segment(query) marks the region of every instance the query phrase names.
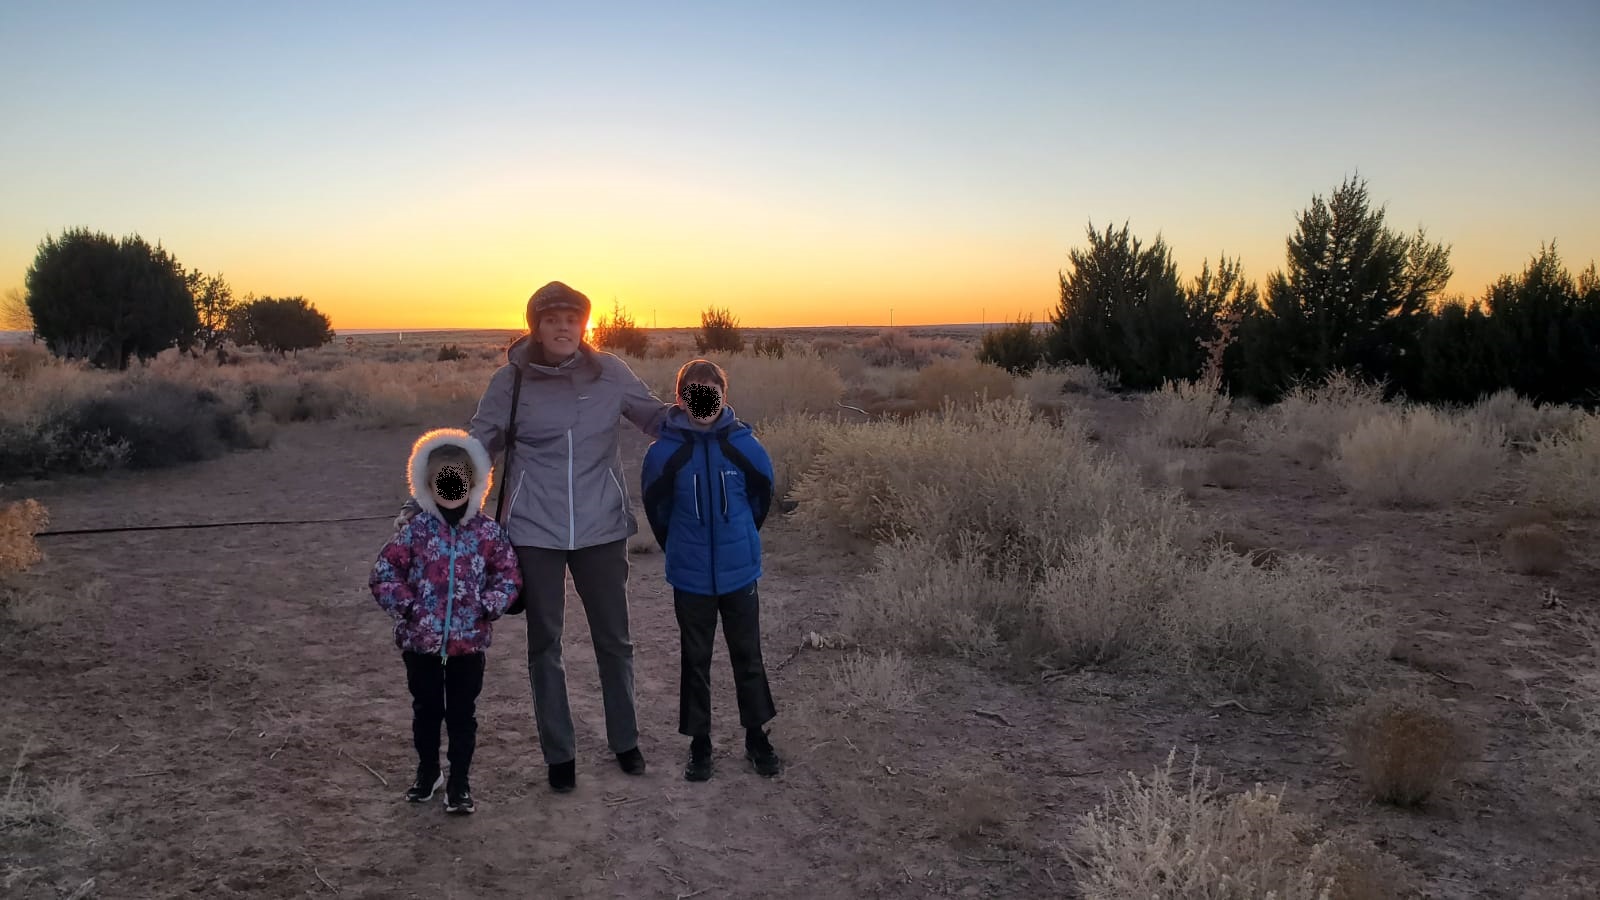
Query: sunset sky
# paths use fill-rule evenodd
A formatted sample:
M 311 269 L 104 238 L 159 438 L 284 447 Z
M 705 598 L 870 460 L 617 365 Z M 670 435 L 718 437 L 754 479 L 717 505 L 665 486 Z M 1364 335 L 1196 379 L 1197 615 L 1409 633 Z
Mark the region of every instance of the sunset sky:
M 1575 272 L 1600 252 L 1600 2 L 1213 3 L 957 3 L 487 4 L 311 3 L 3 3 L 0 11 L 0 290 L 20 288 L 41 239 L 75 226 L 160 240 L 187 267 L 223 273 L 238 294 L 305 295 L 341 328 L 521 327 L 526 296 L 549 279 L 577 286 L 605 311 L 616 298 L 645 325 L 690 326 L 707 306 L 728 306 L 748 325 L 884 324 L 929 324 L 1043 316 L 1057 301 L 1059 274 L 1090 220 L 1168 239 L 1185 279 L 1225 251 L 1259 281 L 1281 266 L 1295 212 L 1358 172 L 1396 227 L 1452 244 L 1453 292 L 1477 296 L 1495 276 L 1518 271 L 1551 238 Z

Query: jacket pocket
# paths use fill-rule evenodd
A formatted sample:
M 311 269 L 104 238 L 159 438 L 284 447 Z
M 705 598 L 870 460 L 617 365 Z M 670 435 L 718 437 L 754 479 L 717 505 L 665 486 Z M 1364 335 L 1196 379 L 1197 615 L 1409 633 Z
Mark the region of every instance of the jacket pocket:
M 626 519 L 628 514 L 628 505 L 626 492 L 617 476 L 615 470 L 608 466 L 607 472 L 618 493 L 619 514 L 621 518 Z

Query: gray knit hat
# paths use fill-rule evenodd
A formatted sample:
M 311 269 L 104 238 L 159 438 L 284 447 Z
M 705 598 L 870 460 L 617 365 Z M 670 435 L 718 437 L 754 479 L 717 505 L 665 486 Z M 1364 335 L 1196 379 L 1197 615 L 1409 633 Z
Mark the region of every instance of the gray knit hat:
M 575 311 L 587 321 L 591 307 L 589 299 L 582 293 L 559 281 L 553 281 L 536 290 L 529 299 L 526 314 L 527 323 L 531 331 L 535 329 L 540 316 L 547 312 L 563 309 Z

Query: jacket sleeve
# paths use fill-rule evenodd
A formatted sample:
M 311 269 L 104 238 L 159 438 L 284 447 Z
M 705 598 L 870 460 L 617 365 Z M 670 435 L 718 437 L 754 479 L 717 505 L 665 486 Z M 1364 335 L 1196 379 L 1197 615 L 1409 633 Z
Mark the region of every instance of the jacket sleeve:
M 411 528 L 408 524 L 383 547 L 369 577 L 369 586 L 379 606 L 396 619 L 404 619 L 410 612 L 416 600 L 416 594 L 410 583 L 413 555 L 410 544 Z
M 615 364 L 620 370 L 618 374 L 623 386 L 622 414 L 632 423 L 648 436 L 654 438 L 659 436 L 660 428 L 672 406 L 660 400 L 653 392 L 631 369 L 623 359 L 613 357 Z
M 519 564 L 514 548 L 498 523 L 493 523 L 493 536 L 485 547 L 485 562 L 486 584 L 482 596 L 485 609 L 485 620 L 492 621 L 504 615 L 508 607 L 516 600 L 522 589 L 522 578 Z
M 770 456 L 763 445 L 752 434 L 744 444 L 744 450 L 749 461 L 755 468 L 761 477 L 746 479 L 747 491 L 757 529 L 761 528 L 772 507 L 774 490 L 775 476 Z
M 667 446 L 658 440 L 647 449 L 641 472 L 641 490 L 646 516 L 658 546 L 664 550 L 668 535 L 668 525 L 670 521 L 673 502 L 673 486 L 668 479 L 663 477 L 665 463 L 668 457 Z
M 510 415 L 513 383 L 517 373 L 515 367 L 509 363 L 496 370 L 480 399 L 477 409 L 466 428 L 470 435 L 484 445 L 491 459 L 505 449 L 505 429 Z

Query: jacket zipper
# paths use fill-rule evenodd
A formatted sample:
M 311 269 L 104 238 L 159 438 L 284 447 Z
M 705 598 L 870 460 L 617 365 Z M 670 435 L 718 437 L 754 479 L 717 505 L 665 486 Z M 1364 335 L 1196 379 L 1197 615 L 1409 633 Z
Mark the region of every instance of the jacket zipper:
M 728 514 L 728 494 L 726 484 L 726 470 L 720 470 L 719 473 L 721 482 L 722 494 L 722 512 L 725 523 L 729 521 Z
M 567 470 L 569 513 L 569 550 L 575 549 L 575 516 L 573 490 L 573 445 L 572 432 L 570 428 L 566 432 L 568 453 Z
M 455 578 L 457 546 L 455 531 L 454 527 L 446 525 L 451 538 L 450 551 L 450 565 L 448 582 L 447 605 L 443 625 L 443 635 L 441 641 L 441 666 L 448 664 L 448 637 L 450 629 L 450 622 L 453 612 L 453 599 Z
M 715 536 L 714 514 L 706 518 L 710 527 L 709 532 L 709 552 L 711 576 L 712 597 L 718 596 L 716 583 Z M 710 447 L 709 442 L 703 442 L 702 446 L 707 477 L 708 506 L 714 507 L 710 494 L 712 487 L 710 460 Z
M 703 522 L 704 520 L 700 508 L 699 499 L 698 474 L 692 472 L 692 478 L 693 492 L 697 522 Z

